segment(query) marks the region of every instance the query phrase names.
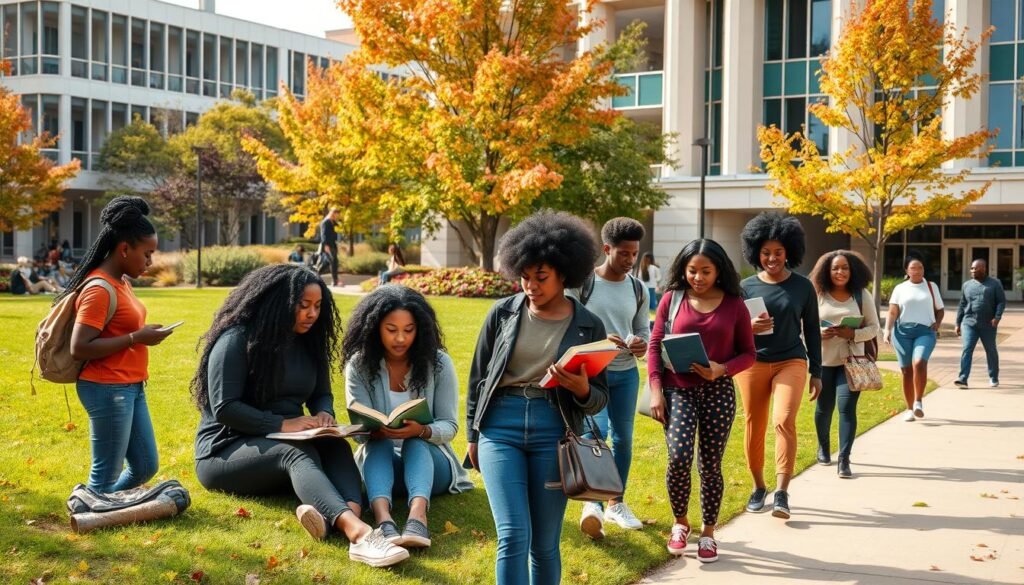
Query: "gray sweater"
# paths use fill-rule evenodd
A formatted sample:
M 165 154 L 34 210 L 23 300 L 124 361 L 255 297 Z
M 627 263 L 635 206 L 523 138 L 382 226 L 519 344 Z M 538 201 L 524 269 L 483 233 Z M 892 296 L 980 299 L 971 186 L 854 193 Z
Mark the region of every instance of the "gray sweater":
M 450 356 L 439 350 L 436 370 L 428 378 L 426 387 L 422 389 L 420 397 L 425 398 L 435 421 L 430 424 L 431 436 L 427 440 L 441 449 L 450 465 L 452 481 L 448 489 L 449 493 L 461 493 L 474 488 L 466 470 L 462 468 L 450 443 L 458 432 L 458 383 L 455 368 Z M 358 403 L 386 413 L 391 411 L 388 395 L 390 385 L 389 374 L 382 359 L 376 376 L 369 380 L 353 365 L 360 359 L 357 354 L 345 367 L 346 405 Z M 355 453 L 355 460 L 361 471 L 366 457 L 366 451 L 362 443 Z M 366 443 L 367 436 L 354 437 L 357 442 Z
M 956 325 L 965 324 L 971 326 L 991 327 L 991 320 L 996 319 L 1001 319 L 1006 305 L 1005 293 L 1001 281 L 992 277 L 987 277 L 982 283 L 975 279 L 967 280 L 962 286 L 962 295 L 958 307 L 956 318 Z

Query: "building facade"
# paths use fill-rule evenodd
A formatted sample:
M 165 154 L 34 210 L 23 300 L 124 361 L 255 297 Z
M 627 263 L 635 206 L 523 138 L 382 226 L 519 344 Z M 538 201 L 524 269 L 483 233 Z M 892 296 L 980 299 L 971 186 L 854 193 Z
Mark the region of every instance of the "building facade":
M 12 74 L 4 80 L 31 113 L 34 128 L 60 136 L 57 145 L 45 154 L 61 164 L 79 158 L 82 170 L 65 191 L 65 205 L 33 230 L 0 233 L 0 262 L 35 254 L 53 240 L 69 240 L 75 255 L 80 255 L 99 231 L 100 196 L 107 187 L 97 162 L 106 137 L 138 115 L 171 135 L 198 121 L 199 115 L 237 88 L 249 90 L 259 99 L 276 96 L 282 82 L 299 98 L 304 94 L 307 58 L 322 67 L 356 49 L 352 45 L 216 14 L 214 0 L 198 0 L 196 9 L 150 0 L 0 0 L 0 46 L 3 58 L 12 64 Z M 272 243 L 291 235 L 294 227 L 261 211 L 239 218 L 239 244 Z M 217 225 L 206 225 L 206 242 L 214 241 Z M 160 242 L 164 250 L 178 247 L 174 238 Z
M 649 46 L 645 70 L 619 74 L 619 81 L 631 90 L 629 95 L 614 99 L 612 106 L 632 118 L 651 122 L 677 137 L 676 168 L 660 168 L 658 182 L 672 196 L 668 206 L 647 219 L 649 238 L 642 250 L 652 250 L 662 266 L 671 261 L 683 244 L 699 235 L 700 148 L 690 146 L 701 137 L 708 137 L 709 176 L 706 182 L 706 235 L 722 243 L 738 266 L 742 265 L 738 234 L 746 222 L 759 212 L 778 207 L 766 187 L 767 176 L 757 171 L 760 161 L 756 133 L 758 126 L 774 124 L 791 133 L 804 125 L 824 153 L 844 150 L 852 138 L 822 125 L 808 110 L 808 105 L 823 97 L 816 81 L 821 58 L 838 39 L 850 4 L 848 0 L 606 0 L 596 6 L 592 16 L 606 21 L 606 26 L 581 43 L 581 49 L 611 40 L 632 21 L 644 21 Z M 1000 128 L 995 150 L 986 160 L 957 160 L 949 169 L 973 169 L 964 189 L 994 181 L 986 196 L 968 209 L 971 217 L 931 224 L 892 239 L 884 251 L 885 275 L 901 274 L 901 261 L 908 249 L 915 249 L 926 257 L 930 278 L 940 283 L 945 298 L 957 298 L 973 258 L 987 258 L 992 275 L 1002 281 L 1010 299 L 1021 300 L 1021 291 L 1012 289 L 1012 271 L 1024 264 L 1024 108 L 1019 80 L 1024 74 L 1024 0 L 934 0 L 933 14 L 976 36 L 990 25 L 997 27 L 991 41 L 978 54 L 977 70 L 991 76 L 972 100 L 954 100 L 944 111 L 943 129 L 950 136 L 962 135 L 984 127 Z M 830 248 L 849 247 L 869 255 L 865 246 L 847 236 L 827 234 L 820 218 L 801 217 L 809 235 L 808 263 Z M 440 263 L 466 262 L 455 235 L 445 230 L 433 241 L 424 240 L 424 257 Z

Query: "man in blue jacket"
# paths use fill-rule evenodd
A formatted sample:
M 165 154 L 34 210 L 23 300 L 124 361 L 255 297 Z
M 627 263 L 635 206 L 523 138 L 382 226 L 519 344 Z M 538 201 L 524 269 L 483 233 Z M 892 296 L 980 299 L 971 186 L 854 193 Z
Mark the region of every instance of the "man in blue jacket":
M 985 350 L 991 388 L 999 387 L 999 371 L 998 354 L 996 344 L 997 328 L 1006 306 L 1006 297 L 1000 280 L 987 276 L 987 261 L 978 258 L 972 262 L 970 270 L 972 278 L 964 283 L 956 317 L 956 334 L 963 337 L 963 350 L 959 375 L 954 383 L 957 387 L 966 388 L 972 365 L 973 353 L 979 338 Z

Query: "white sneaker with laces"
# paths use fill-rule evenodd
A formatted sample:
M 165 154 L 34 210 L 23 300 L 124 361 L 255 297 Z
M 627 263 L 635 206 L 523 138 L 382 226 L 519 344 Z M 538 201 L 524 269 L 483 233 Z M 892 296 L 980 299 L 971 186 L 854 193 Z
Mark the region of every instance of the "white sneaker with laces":
M 904 422 L 914 422 L 916 419 L 916 417 L 913 411 L 914 410 L 907 410 L 903 418 Z
M 923 405 L 922 401 L 919 400 L 914 402 L 913 409 L 913 414 L 918 418 L 923 418 L 924 416 Z
M 606 509 L 604 513 L 604 521 L 615 523 L 620 527 L 627 530 L 640 530 L 643 526 L 642 522 L 636 517 L 626 503 L 619 502 Z
M 604 514 L 600 504 L 596 502 L 585 502 L 580 520 L 580 528 L 583 533 L 595 540 L 603 538 L 604 534 L 602 517 L 603 519 Z
M 995 380 L 990 380 L 990 387 L 992 388 L 996 388 L 999 386 L 999 382 Z
M 349 558 L 354 561 L 363 563 L 372 567 L 385 567 L 394 565 L 409 558 L 409 552 L 404 548 L 389 542 L 379 528 L 373 530 L 357 542 L 353 542 L 349 548 Z

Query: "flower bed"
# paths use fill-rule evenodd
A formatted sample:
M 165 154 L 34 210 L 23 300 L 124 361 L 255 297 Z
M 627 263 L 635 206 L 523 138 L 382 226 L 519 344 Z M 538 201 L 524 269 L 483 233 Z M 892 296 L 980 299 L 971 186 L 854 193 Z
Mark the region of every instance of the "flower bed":
M 510 281 L 499 273 L 486 271 L 476 268 L 442 268 L 419 274 L 412 274 L 401 283 L 426 295 L 441 295 L 468 298 L 498 298 L 508 296 L 520 291 L 519 283 Z

